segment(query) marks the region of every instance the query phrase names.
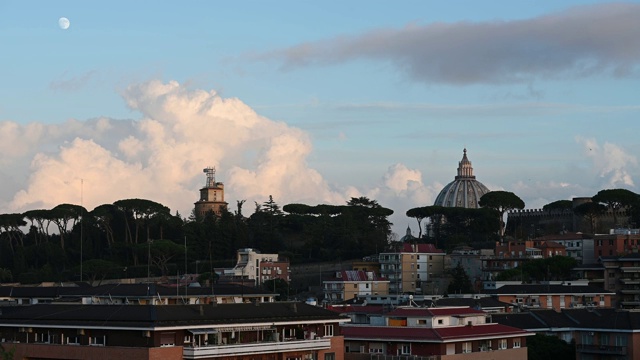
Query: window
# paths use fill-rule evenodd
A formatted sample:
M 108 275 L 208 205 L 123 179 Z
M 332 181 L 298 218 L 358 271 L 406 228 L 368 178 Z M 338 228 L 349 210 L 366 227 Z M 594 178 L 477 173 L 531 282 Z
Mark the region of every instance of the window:
M 102 336 L 104 337 L 89 337 L 89 345 L 96 346 L 105 346 L 106 340 L 106 336 Z
M 160 339 L 161 347 L 175 346 L 175 334 L 174 332 L 170 332 L 168 333 L 161 333 Z
M 513 340 L 513 348 L 520 348 L 521 346 L 521 342 L 520 338 L 517 338 Z
M 400 349 L 401 355 L 410 355 L 411 353 L 411 349 L 410 344 L 403 344 Z
M 609 334 L 603 333 L 601 334 L 600 335 L 600 345 L 609 345 Z
M 505 339 L 500 339 L 498 342 L 498 349 L 501 350 L 507 349 L 507 340 Z
M 491 344 L 490 340 L 484 340 L 479 342 L 479 351 L 483 352 L 491 350 Z
M 324 358 L 324 360 L 335 360 L 336 356 L 335 358 L 335 353 L 331 352 L 332 353 L 325 353 Z
M 462 345 L 462 353 L 471 353 L 472 351 L 472 343 L 470 342 L 464 342 Z
M 427 324 L 427 320 L 425 319 L 418 319 L 417 322 L 418 325 L 425 325 Z
M 441 325 L 443 324 L 443 319 L 438 319 L 438 324 Z
M 70 336 L 66 338 L 66 342 L 67 344 L 78 345 L 80 344 L 79 337 L 77 336 Z
M 333 329 L 333 325 L 325 325 L 324 330 L 324 335 L 325 337 L 329 337 L 334 335 Z
M 615 344 L 615 346 L 627 346 L 627 336 L 625 335 L 616 335 Z

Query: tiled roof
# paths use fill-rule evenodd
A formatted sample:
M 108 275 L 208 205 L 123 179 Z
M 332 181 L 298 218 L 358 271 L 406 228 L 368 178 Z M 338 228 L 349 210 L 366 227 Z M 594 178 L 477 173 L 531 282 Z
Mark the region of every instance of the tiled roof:
M 419 327 L 399 327 L 377 326 L 343 326 L 342 330 L 345 340 L 356 339 L 366 339 L 368 340 L 381 339 L 392 341 L 429 342 L 442 342 L 460 339 L 498 337 L 524 335 L 530 335 L 529 333 L 521 329 L 499 324 L 482 324 L 471 326 L 453 326 L 433 328 Z
M 432 244 L 419 244 L 403 243 L 402 249 L 401 252 L 408 253 L 443 253 L 443 250 L 438 249 Z

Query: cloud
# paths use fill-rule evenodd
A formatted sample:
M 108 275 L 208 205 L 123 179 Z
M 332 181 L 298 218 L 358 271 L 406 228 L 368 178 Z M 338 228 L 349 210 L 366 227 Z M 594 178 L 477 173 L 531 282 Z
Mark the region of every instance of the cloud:
M 618 145 L 606 142 L 601 146 L 596 139 L 577 136 L 576 142 L 582 145 L 584 154 L 591 160 L 593 169 L 603 181 L 601 185 L 607 188 L 626 187 L 633 187 L 634 183 L 630 169 L 638 167 L 638 161 L 636 157 L 625 152 L 625 150 Z
M 411 24 L 399 29 L 387 28 L 374 30 L 355 36 L 347 35 L 331 39 L 303 43 L 287 48 L 250 56 L 255 60 L 277 61 L 287 70 L 316 65 L 332 65 L 361 59 L 389 62 L 413 80 L 426 83 L 439 83 L 459 85 L 478 84 L 527 83 L 531 88 L 531 81 L 539 78 L 554 79 L 563 79 L 567 77 L 585 77 L 604 74 L 616 77 L 636 76 L 640 59 L 640 39 L 637 35 L 640 31 L 640 4 L 607 3 L 572 8 L 565 11 L 522 20 L 481 22 L 435 23 L 425 25 Z
M 68 72 L 64 73 L 61 79 L 53 81 L 49 84 L 49 88 L 53 90 L 72 91 L 79 90 L 83 88 L 94 78 L 97 73 L 97 70 L 92 70 L 77 76 L 68 77 Z
M 152 81 L 129 86 L 121 93 L 128 106 L 141 114 L 141 120 L 118 120 L 99 118 L 83 122 L 72 120 L 62 124 L 48 125 L 36 123 L 22 125 L 12 122 L 0 122 L 0 162 L 15 169 L 21 163 L 31 164 L 23 173 L 24 181 L 19 189 L 3 189 L 1 206 L 7 211 L 23 211 L 35 208 L 47 208 L 66 202 L 79 204 L 82 196 L 84 206 L 90 209 L 101 204 L 132 197 L 147 198 L 162 203 L 188 216 L 204 180 L 202 169 L 212 165 L 218 168 L 218 180 L 227 184 L 227 200 L 265 201 L 270 194 L 281 204 L 296 201 L 323 203 L 344 203 L 353 189 L 334 190 L 319 173 L 307 165 L 306 160 L 313 148 L 307 132 L 263 117 L 239 100 L 221 98 L 215 91 L 193 90 L 176 82 Z

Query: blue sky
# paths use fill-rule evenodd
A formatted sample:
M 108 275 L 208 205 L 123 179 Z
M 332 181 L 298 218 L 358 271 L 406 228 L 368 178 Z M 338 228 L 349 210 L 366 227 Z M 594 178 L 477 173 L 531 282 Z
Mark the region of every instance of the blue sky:
M 478 179 L 491 189 L 513 191 L 531 208 L 575 196 L 591 196 L 601 189 L 622 187 L 638 192 L 638 141 L 640 37 L 639 2 L 569 1 L 383 1 L 321 2 L 301 1 L 83 2 L 5 1 L 0 3 L 1 85 L 0 92 L 0 211 L 9 212 L 51 207 L 62 202 L 82 203 L 89 208 L 126 197 L 143 197 L 158 201 L 186 215 L 197 198 L 197 189 L 204 184 L 203 167 L 217 166 L 219 181 L 225 182 L 231 210 L 238 200 L 263 203 L 272 194 L 278 203 L 343 203 L 353 196 L 367 196 L 394 210 L 394 230 L 402 234 L 410 220 L 403 215 L 409 208 L 432 204 L 439 190 L 453 179 L 465 146 Z M 71 24 L 68 30 L 58 28 L 58 18 L 65 16 Z

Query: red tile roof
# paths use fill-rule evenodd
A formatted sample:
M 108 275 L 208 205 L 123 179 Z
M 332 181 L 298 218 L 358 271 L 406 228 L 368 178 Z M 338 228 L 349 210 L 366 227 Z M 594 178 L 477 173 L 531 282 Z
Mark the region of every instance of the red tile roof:
M 402 252 L 407 253 L 443 253 L 443 251 L 439 249 L 438 249 L 432 244 L 417 244 L 403 243 Z

